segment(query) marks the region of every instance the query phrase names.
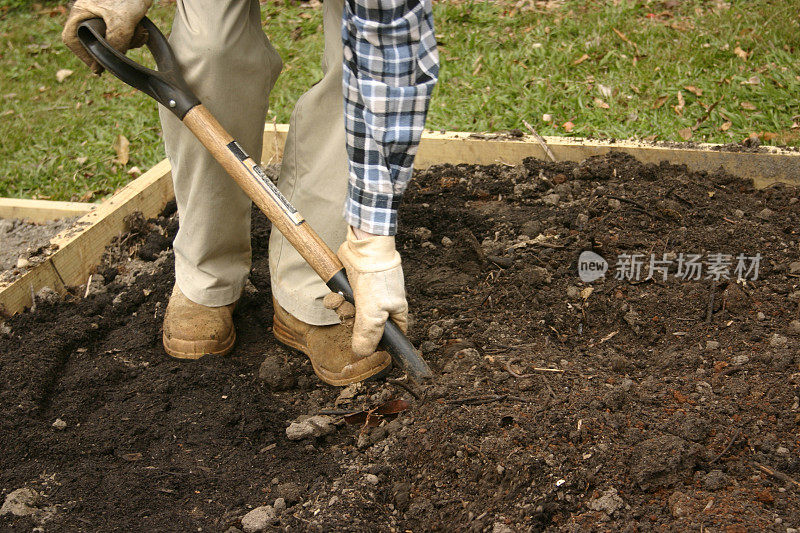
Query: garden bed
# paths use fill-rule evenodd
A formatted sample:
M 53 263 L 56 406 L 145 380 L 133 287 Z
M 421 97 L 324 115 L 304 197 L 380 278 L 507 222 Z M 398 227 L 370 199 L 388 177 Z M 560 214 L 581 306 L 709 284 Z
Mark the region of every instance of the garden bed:
M 439 165 L 417 173 L 401 209 L 400 245 L 414 322 L 410 335 L 436 371 L 436 379 L 412 396 L 400 385 L 379 381 L 340 397 L 342 390 L 320 384 L 303 356 L 276 343 L 270 332 L 272 309 L 266 252 L 269 228 L 263 216 L 254 212 L 252 280 L 236 312 L 239 343 L 232 356 L 185 363 L 168 358 L 160 346 L 160 326 L 173 281 L 170 241 L 177 227 L 171 209 L 149 223 L 133 217 L 126 221 L 130 234 L 117 240 L 93 275 L 88 298 L 83 287 L 64 300 L 46 294 L 37 299 L 35 310 L 10 318 L 0 342 L 0 434 L 5 445 L 0 464 L 2 495 L 27 486 L 39 494 L 31 517 L 0 516 L 1 527 L 25 532 L 42 521 L 47 531 L 131 529 L 226 531 L 254 507 L 278 504 L 274 527 L 290 530 L 470 530 L 474 531 L 703 529 L 711 531 L 762 529 L 781 531 L 800 525 L 800 479 L 798 331 L 798 190 L 781 184 L 757 191 L 751 183 L 723 173 L 694 173 L 679 165 L 644 165 L 621 153 L 579 162 L 548 163 L 528 158 L 522 166 Z M 350 425 L 334 414 L 330 434 L 293 442 L 284 431 L 296 418 L 332 409 L 350 411 L 379 405 L 391 398 L 410 400 L 410 408 L 376 429 Z M 678 254 L 700 254 L 761 255 L 757 279 L 708 279 L 682 280 L 675 268 Z M 628 253 L 674 260 L 665 275 L 616 278 L 616 264 Z M 586 285 L 578 278 L 578 256 L 591 249 L 610 263 L 605 277 Z

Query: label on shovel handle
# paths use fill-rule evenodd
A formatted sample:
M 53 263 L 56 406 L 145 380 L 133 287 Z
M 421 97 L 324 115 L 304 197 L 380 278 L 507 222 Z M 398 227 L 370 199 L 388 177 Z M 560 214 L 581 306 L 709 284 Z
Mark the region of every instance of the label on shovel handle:
M 236 141 L 232 141 L 226 146 L 243 164 L 261 187 L 274 201 L 295 225 L 299 225 L 305 221 L 302 215 L 292 206 L 266 174 L 263 168 L 247 155 L 240 145 Z

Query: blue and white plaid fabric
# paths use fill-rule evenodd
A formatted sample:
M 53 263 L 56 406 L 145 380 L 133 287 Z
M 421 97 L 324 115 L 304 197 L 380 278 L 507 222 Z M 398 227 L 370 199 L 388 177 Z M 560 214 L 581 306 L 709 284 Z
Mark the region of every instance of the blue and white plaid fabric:
M 346 0 L 343 15 L 344 70 L 343 78 L 345 125 L 350 177 L 344 215 L 349 224 L 372 234 L 393 235 L 397 233 L 397 209 L 412 173 L 414 160 L 422 133 L 431 96 L 438 77 L 439 62 L 433 23 L 431 0 Z

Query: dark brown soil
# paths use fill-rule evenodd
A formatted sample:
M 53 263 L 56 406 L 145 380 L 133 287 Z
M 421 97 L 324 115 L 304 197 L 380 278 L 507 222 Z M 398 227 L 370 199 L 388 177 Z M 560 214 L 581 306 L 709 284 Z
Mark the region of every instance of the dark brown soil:
M 529 160 L 521 167 L 442 166 L 418 173 L 404 201 L 400 239 L 414 323 L 411 334 L 438 374 L 417 400 L 393 383 L 372 383 L 337 400 L 341 390 L 319 384 L 303 356 L 276 344 L 270 332 L 272 313 L 266 253 L 268 226 L 261 214 L 254 214 L 252 286 L 245 293 L 236 317 L 240 340 L 233 356 L 182 364 L 162 354 L 159 330 L 172 280 L 172 253 L 159 251 L 174 234 L 175 224 L 163 216 L 117 246 L 99 273 L 107 284 L 86 299 L 37 303 L 37 310 L 8 320 L 11 332 L 0 339 L 0 487 L 3 496 L 24 486 L 41 492 L 40 509 L 51 508 L 45 531 L 226 531 L 251 509 L 283 499 L 288 507 L 273 525 L 276 529 L 347 531 L 648 531 L 652 530 L 779 531 L 800 527 L 800 390 L 798 300 L 800 206 L 795 188 L 776 187 L 756 192 L 748 182 L 722 174 L 695 174 L 675 165 L 645 166 L 626 156 L 614 155 L 577 164 Z M 614 265 L 620 253 L 714 253 L 763 255 L 758 281 L 682 281 L 671 272 L 667 280 L 615 280 Z M 334 434 L 290 442 L 284 430 L 295 418 L 333 408 L 348 410 L 377 406 L 391 397 L 412 399 L 412 408 L 373 430 L 338 422 Z M 586 286 L 578 279 L 577 258 L 583 250 L 595 250 L 612 265 L 604 278 Z M 0 530 L 30 531 L 47 512 L 28 517 L 0 516 Z M 52 425 L 57 418 L 67 423 L 61 431 Z

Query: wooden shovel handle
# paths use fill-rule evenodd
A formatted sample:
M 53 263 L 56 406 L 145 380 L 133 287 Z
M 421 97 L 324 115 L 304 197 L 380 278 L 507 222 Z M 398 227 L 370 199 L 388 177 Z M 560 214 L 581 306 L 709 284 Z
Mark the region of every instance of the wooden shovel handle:
M 342 269 L 343 265 L 335 254 L 293 208 L 253 160 L 245 154 L 234 140 L 204 106 L 200 104 L 190 109 L 184 117 L 183 122 L 268 218 L 277 230 L 281 232 L 319 276 L 326 282 Z

